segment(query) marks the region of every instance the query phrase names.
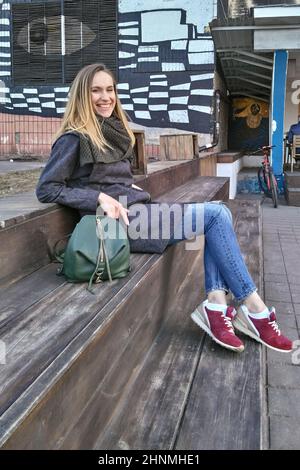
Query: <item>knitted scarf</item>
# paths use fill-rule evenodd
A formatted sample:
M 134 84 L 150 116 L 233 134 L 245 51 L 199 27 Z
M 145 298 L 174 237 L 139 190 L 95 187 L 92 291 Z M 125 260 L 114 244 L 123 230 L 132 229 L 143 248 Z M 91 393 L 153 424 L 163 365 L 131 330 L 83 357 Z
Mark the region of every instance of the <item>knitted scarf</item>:
M 116 116 L 113 115 L 108 118 L 104 118 L 100 116 L 97 116 L 98 122 L 103 134 L 105 140 L 109 146 L 105 146 L 103 150 L 100 149 L 94 145 L 88 136 L 76 131 L 71 131 L 69 132 L 74 133 L 80 137 L 80 167 L 88 163 L 111 163 L 133 158 L 133 149 L 131 144 L 131 140 L 124 127 L 123 124 Z

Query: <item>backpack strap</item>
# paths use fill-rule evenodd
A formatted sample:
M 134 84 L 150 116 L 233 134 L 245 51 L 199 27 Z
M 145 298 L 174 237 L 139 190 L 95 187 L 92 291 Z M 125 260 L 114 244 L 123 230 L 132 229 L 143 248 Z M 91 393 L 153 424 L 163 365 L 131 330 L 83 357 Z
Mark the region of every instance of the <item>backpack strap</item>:
M 94 271 L 90 278 L 89 283 L 87 289 L 89 292 L 94 293 L 92 289 L 92 285 L 95 275 L 96 277 L 95 283 L 101 282 L 101 276 L 104 270 L 104 267 L 100 272 L 99 265 L 105 261 L 105 263 L 110 283 L 112 280 L 111 272 L 110 268 L 109 261 L 106 250 L 105 243 L 103 228 L 100 217 L 96 216 L 97 232 L 100 238 L 99 245 L 99 249 L 98 253 L 96 266 Z

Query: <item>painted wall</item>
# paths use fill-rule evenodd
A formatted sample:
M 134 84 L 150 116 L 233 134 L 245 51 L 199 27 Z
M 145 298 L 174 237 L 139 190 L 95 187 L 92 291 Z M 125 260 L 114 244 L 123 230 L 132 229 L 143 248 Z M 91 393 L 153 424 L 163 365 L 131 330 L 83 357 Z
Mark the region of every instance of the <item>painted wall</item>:
M 180 130 L 198 132 L 201 144 L 210 143 L 211 119 L 211 105 L 213 90 L 214 57 L 212 40 L 207 25 L 216 14 L 219 5 L 218 14 L 224 12 L 233 16 L 247 14 L 252 6 L 278 3 L 278 1 L 230 0 L 144 0 L 119 0 L 119 90 L 122 102 L 132 119 L 135 125 L 140 125 L 147 129 L 147 134 L 153 142 L 157 142 L 159 134 L 163 132 L 176 132 Z M 62 115 L 69 90 L 69 86 L 12 86 L 11 81 L 12 60 L 11 47 L 11 0 L 0 0 L 0 111 L 1 115 L 27 116 L 47 118 L 56 118 Z M 300 0 L 285 0 L 289 4 L 298 4 Z M 292 118 L 288 111 L 286 122 L 286 127 Z M 30 3 L 30 0 L 18 0 L 18 3 Z M 224 147 L 224 139 L 221 134 L 221 147 Z
M 210 132 L 211 105 L 213 90 L 214 56 L 213 42 L 208 30 L 208 24 L 216 12 L 216 1 L 198 0 L 119 0 L 118 26 L 119 30 L 119 94 L 124 107 L 135 123 L 148 127 L 181 129 L 206 135 Z M 50 86 L 12 86 L 11 81 L 12 60 L 11 47 L 11 2 L 7 0 L 0 0 L 0 81 L 0 112 L 4 113 L 45 117 L 60 117 L 64 111 L 69 87 L 64 85 Z
M 285 111 L 284 132 L 288 132 L 290 126 L 298 121 L 298 115 L 300 115 L 300 53 L 292 53 L 289 57 L 288 69 L 287 74 L 286 97 Z
M 1 29 L 0 40 L 0 79 L 3 81 L 0 84 L 0 112 L 5 113 L 51 117 L 58 117 L 64 112 L 69 86 L 41 86 L 37 87 L 17 86 L 13 86 L 11 82 L 12 70 L 11 31 L 12 24 L 11 11 L 11 1 L 0 0 L 0 25 Z M 25 1 L 19 1 L 19 3 L 30 3 Z
M 214 51 L 213 42 L 208 30 L 208 25 L 215 13 L 214 2 L 188 0 L 184 1 L 180 0 L 119 0 L 119 88 L 123 105 L 134 122 L 149 127 L 181 129 L 208 134 L 210 130 L 211 106 L 213 91 Z
M 232 109 L 229 127 L 229 148 L 232 150 L 236 150 L 255 151 L 260 147 L 269 143 L 269 107 L 267 103 L 262 101 L 249 98 L 235 98 L 232 103 Z

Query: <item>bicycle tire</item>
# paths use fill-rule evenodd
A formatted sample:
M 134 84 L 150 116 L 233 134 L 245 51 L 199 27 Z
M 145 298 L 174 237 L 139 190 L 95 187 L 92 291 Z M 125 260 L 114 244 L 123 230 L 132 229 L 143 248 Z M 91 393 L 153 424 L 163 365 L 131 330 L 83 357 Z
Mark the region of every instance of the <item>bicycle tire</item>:
M 277 182 L 272 170 L 270 170 L 270 180 L 271 194 L 273 202 L 274 208 L 277 208 L 278 206 L 278 197 Z
M 266 179 L 265 169 L 262 167 L 261 166 L 258 170 L 257 177 L 258 175 L 258 181 L 260 189 L 267 197 L 272 198 L 272 194 L 271 189 L 268 188 L 267 177 Z

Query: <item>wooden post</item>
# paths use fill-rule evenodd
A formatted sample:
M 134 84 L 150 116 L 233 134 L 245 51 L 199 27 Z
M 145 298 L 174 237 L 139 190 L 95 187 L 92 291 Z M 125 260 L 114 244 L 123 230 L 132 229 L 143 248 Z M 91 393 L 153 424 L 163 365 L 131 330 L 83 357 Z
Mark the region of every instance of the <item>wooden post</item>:
M 192 159 L 198 157 L 198 137 L 196 133 L 187 133 L 183 134 L 178 134 L 160 135 L 160 160 L 185 160 Z
M 134 148 L 134 159 L 132 165 L 132 173 L 135 175 L 145 175 L 147 172 L 147 165 L 145 153 L 145 134 L 143 130 L 136 130 L 132 129 L 133 132 L 135 137 L 136 141 Z

